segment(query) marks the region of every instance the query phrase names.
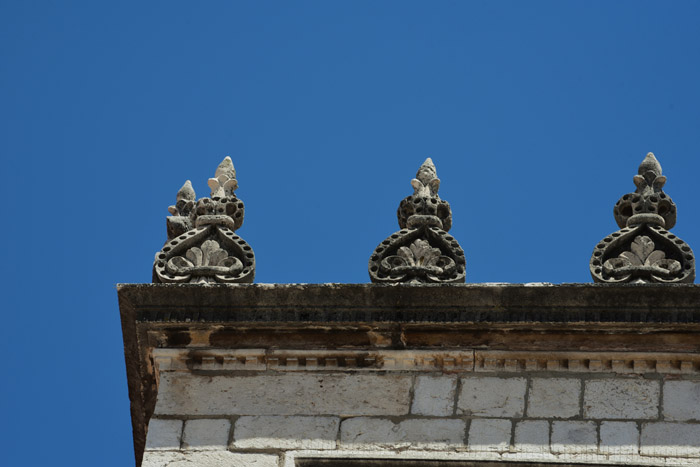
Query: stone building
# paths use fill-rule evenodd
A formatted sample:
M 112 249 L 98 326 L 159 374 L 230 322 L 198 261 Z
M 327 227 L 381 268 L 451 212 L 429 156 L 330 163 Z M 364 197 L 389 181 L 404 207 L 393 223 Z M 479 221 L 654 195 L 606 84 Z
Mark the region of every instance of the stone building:
M 663 190 L 665 179 L 654 156 L 648 155 L 635 178 L 636 192 L 623 196 L 614 209 L 620 229 L 595 245 L 590 264 L 594 284 L 467 284 L 465 253 L 449 232 L 452 214 L 448 203 L 438 197 L 439 180 L 431 160 L 426 161 L 412 182 L 414 193 L 402 201 L 398 209 L 399 230 L 380 243 L 369 259 L 370 284 L 253 284 L 255 260 L 251 246 L 235 233 L 243 221 L 244 205 L 234 194 L 238 181 L 228 157 L 210 180 L 211 197 L 197 200 L 189 181 L 179 192 L 167 223 L 168 241 L 156 255 L 152 284 L 123 284 L 118 287 L 137 464 L 150 467 L 215 466 L 295 467 L 348 466 L 430 467 L 584 465 L 700 465 L 700 287 L 694 285 L 695 267 L 691 248 L 669 231 L 675 222 L 677 208 Z

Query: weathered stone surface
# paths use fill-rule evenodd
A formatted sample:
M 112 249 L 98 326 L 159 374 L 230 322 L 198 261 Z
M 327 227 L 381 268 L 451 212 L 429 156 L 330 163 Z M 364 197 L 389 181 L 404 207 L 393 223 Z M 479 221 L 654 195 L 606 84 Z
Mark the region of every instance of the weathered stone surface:
M 233 447 L 241 449 L 311 449 L 316 450 L 335 449 L 340 422 L 339 417 L 287 416 L 242 416 L 235 422 Z
M 453 377 L 418 376 L 416 380 L 411 411 L 412 414 L 439 416 L 448 416 L 452 414 L 454 409 L 454 402 L 457 379 Z
M 405 433 L 399 433 L 398 425 L 389 419 L 360 417 L 344 420 L 341 425 L 340 446 L 347 449 L 355 449 L 362 445 L 372 445 L 379 449 L 384 448 L 390 448 L 396 445 L 402 437 L 405 437 Z M 404 439 L 404 447 L 410 443 Z
M 528 398 L 527 416 L 535 418 L 568 418 L 580 415 L 580 393 L 582 384 L 581 380 L 572 378 L 532 378 Z
M 666 381 L 664 384 L 663 407 L 664 418 L 669 421 L 678 421 L 693 420 L 700 421 L 700 381 Z
M 468 443 L 469 450 L 480 451 L 496 451 L 500 452 L 507 451 L 510 445 L 512 426 L 511 420 L 495 419 L 473 419 L 469 428 Z
M 687 244 L 668 231 L 676 223 L 676 207 L 672 200 L 662 190 L 666 180 L 660 165 L 652 153 L 648 153 L 634 178 L 634 182 L 637 187 L 635 193 L 626 194 L 616 204 L 614 210 L 615 218 L 621 229 L 602 240 L 595 248 L 590 263 L 590 270 L 594 281 L 613 283 L 624 282 L 647 283 L 651 282 L 670 283 L 692 283 L 695 276 L 695 263 L 693 253 Z
M 147 452 L 144 457 L 142 467 L 278 467 L 279 460 L 278 456 L 266 454 L 241 454 L 224 451 L 193 451 L 189 452 Z
M 212 198 L 201 198 L 195 205 L 196 196 L 189 179 L 178 192 L 176 205 L 168 207 L 172 215 L 167 218 L 168 241 L 156 255 L 153 270 L 153 281 L 165 283 L 248 283 L 254 281 L 255 263 L 253 250 L 245 241 L 233 233 L 242 225 L 244 217 L 244 203 L 233 194 L 238 186 L 235 170 L 230 158 L 226 157 L 218 167 L 214 178 L 208 179 Z
M 584 417 L 595 419 L 651 419 L 659 416 L 659 404 L 660 382 L 651 380 L 613 378 L 613 379 L 590 380 L 585 382 L 584 403 Z
M 368 284 L 259 284 L 243 287 L 225 284 L 211 285 L 207 289 L 191 284 L 118 284 L 118 290 L 121 304 L 134 313 L 133 318 L 144 325 L 163 322 L 194 323 L 283 323 L 286 328 L 292 323 L 313 322 L 342 325 L 361 322 L 363 326 L 373 322 L 408 323 L 435 323 L 437 319 L 444 324 L 509 323 L 521 326 L 536 323 L 554 323 L 558 326 L 586 323 L 585 342 L 596 339 L 595 347 L 577 345 L 573 348 L 557 342 L 558 348 L 547 346 L 551 350 L 605 350 L 613 347 L 600 348 L 604 342 L 597 330 L 601 324 L 614 323 L 624 324 L 625 331 L 605 332 L 618 342 L 622 339 L 630 339 L 629 330 L 649 329 L 650 323 L 672 325 L 674 335 L 687 328 L 689 324 L 700 324 L 700 284 L 650 284 L 645 287 L 611 286 L 598 284 L 564 284 L 532 287 L 520 284 L 452 284 L 439 287 L 430 284 L 393 287 Z M 655 340 L 652 333 L 643 336 L 647 346 L 629 349 L 629 341 L 614 350 L 669 352 L 672 347 Z M 515 346 L 513 341 L 509 349 L 542 348 L 544 343 Z M 547 330 L 547 345 L 551 342 L 552 328 L 541 328 Z M 578 343 L 577 335 L 568 333 L 573 346 Z M 294 304 L 300 312 L 280 304 Z
M 545 420 L 524 420 L 516 423 L 515 430 L 515 443 L 514 447 L 517 452 L 549 452 L 549 422 Z
M 369 262 L 369 274 L 372 282 L 387 283 L 407 282 L 412 283 L 450 283 L 465 282 L 465 262 L 464 253 L 456 240 L 447 234 L 451 226 L 451 211 L 448 203 L 440 198 L 438 194 L 440 183 L 433 162 L 429 157 L 420 168 L 415 178 L 411 183 L 414 189 L 414 194 L 404 199 L 400 204 L 397 214 L 401 230 L 396 232 L 386 239 L 374 250 Z
M 406 375 L 314 374 L 295 374 L 228 377 L 224 376 L 200 376 L 183 373 L 166 373 L 161 375 L 156 414 L 209 415 L 349 415 L 407 415 L 410 407 L 410 390 L 412 378 Z
M 146 445 L 146 450 L 176 450 L 180 449 L 183 424 L 183 420 L 161 419 L 152 418 L 149 423 Z
M 523 415 L 526 389 L 526 379 L 520 378 L 474 377 L 462 378 L 462 385 L 458 401 L 458 408 L 460 412 L 469 415 L 491 417 L 519 417 Z
M 595 453 L 597 450 L 597 433 L 595 422 L 579 421 L 554 421 L 552 426 L 551 443 L 551 449 L 553 453 L 575 454 L 576 453 Z
M 466 424 L 463 420 L 449 419 L 410 419 L 395 423 L 388 419 L 361 417 L 344 420 L 341 425 L 341 449 L 404 449 L 408 448 L 425 449 L 443 449 L 463 445 Z
M 697 378 L 700 347 L 697 328 L 700 323 L 700 284 L 648 284 L 643 287 L 604 284 L 573 284 L 540 286 L 509 284 L 398 285 L 356 284 L 217 284 L 204 287 L 194 284 L 135 284 L 118 286 L 123 328 L 136 457 L 140 460 L 145 444 L 148 418 L 156 404 L 156 367 L 152 359 L 154 347 L 193 351 L 258 349 L 270 359 L 265 369 L 271 377 L 285 363 L 272 364 L 275 349 L 328 349 L 357 352 L 383 350 L 399 344 L 422 351 L 446 349 L 477 349 L 474 366 L 448 355 L 436 356 L 434 366 L 426 358 L 424 368 L 449 373 L 484 375 L 483 370 L 503 376 L 525 371 L 556 371 L 558 377 L 580 376 L 586 380 L 592 376 L 579 373 L 600 372 L 600 379 L 629 372 L 631 378 L 658 378 L 654 373 L 686 379 Z M 369 373 L 364 367 L 383 373 L 368 359 L 350 361 L 356 355 L 347 355 L 347 360 L 329 358 L 323 373 L 344 373 L 349 366 L 357 373 Z M 216 366 L 223 371 L 245 370 L 249 364 L 245 357 L 234 370 L 232 359 L 208 358 L 197 361 L 198 374 L 217 374 Z M 299 359 L 299 365 L 311 374 L 312 362 Z M 487 356 L 489 362 L 473 374 L 472 368 Z M 482 352 L 503 352 L 496 356 Z
M 198 420 L 186 420 L 184 428 L 183 441 L 182 445 L 184 449 L 197 450 L 223 450 L 227 449 L 230 429 L 231 425 L 230 421 L 225 419 L 200 419 Z
M 642 425 L 640 449 L 640 454 L 651 456 L 700 457 L 700 424 L 676 423 L 661 422 L 659 423 L 647 423 Z
M 636 423 L 630 422 L 621 422 L 603 421 L 600 426 L 600 444 L 599 449 L 601 454 L 637 454 L 639 450 L 639 431 Z

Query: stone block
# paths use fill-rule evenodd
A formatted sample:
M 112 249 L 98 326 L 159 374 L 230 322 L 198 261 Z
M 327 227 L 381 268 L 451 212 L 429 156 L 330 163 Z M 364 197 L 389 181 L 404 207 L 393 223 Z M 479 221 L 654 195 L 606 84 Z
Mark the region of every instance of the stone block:
M 597 432 L 595 422 L 581 421 L 554 421 L 552 426 L 551 443 L 551 452 L 560 454 L 596 453 L 597 449 Z
M 187 420 L 184 425 L 183 444 L 183 449 L 198 450 L 226 450 L 228 446 L 229 435 L 231 424 L 229 420 L 225 419 L 201 419 L 197 420 Z
M 346 449 L 408 449 L 406 448 L 437 450 L 446 449 L 452 447 L 463 446 L 466 427 L 465 421 L 453 419 L 410 419 L 395 423 L 388 419 L 361 417 L 344 420 L 341 425 L 341 448 Z
M 452 415 L 454 407 L 454 401 L 457 379 L 452 377 L 443 377 L 419 376 L 416 380 L 412 405 L 411 413 L 420 415 L 443 416 L 447 416 Z
M 642 455 L 652 456 L 685 457 L 700 457 L 700 424 L 658 422 L 660 423 L 648 423 L 643 425 L 641 434 L 640 451 Z
M 146 450 L 180 450 L 183 420 L 157 419 L 153 418 L 149 421 L 146 445 Z
M 690 420 L 700 421 L 700 381 L 668 381 L 664 383 L 663 412 L 665 420 L 683 421 Z
M 340 420 L 338 417 L 288 416 L 242 416 L 235 422 L 233 447 L 237 448 L 248 449 L 311 449 L 316 450 L 335 449 Z
M 581 380 L 572 378 L 532 378 L 528 399 L 527 416 L 535 418 L 566 418 L 575 417 L 580 414 L 580 394 L 582 385 Z
M 225 451 L 191 451 L 187 452 L 146 452 L 143 459 L 142 467 L 278 467 L 279 463 L 279 456 L 264 454 L 242 454 Z
M 476 419 L 471 422 L 468 439 L 468 446 L 470 450 L 479 451 L 494 451 L 503 452 L 509 450 L 510 442 L 511 438 L 512 424 L 510 420 L 496 419 Z
M 526 388 L 526 379 L 520 378 L 474 377 L 467 377 L 462 379 L 462 387 L 459 395 L 458 406 L 459 411 L 467 415 L 490 417 L 521 417 L 523 413 Z
M 594 419 L 653 419 L 659 417 L 659 404 L 660 382 L 652 380 L 614 378 L 610 379 L 590 380 L 585 382 L 584 401 L 584 417 Z
M 542 420 L 526 420 L 517 422 L 515 428 L 515 441 L 514 450 L 520 452 L 549 452 L 549 422 Z
M 398 374 L 337 374 L 291 373 L 280 375 L 228 376 L 206 376 L 166 372 L 161 375 L 156 414 L 211 415 L 357 415 L 405 415 L 409 413 L 412 376 Z
M 639 448 L 639 431 L 636 423 L 632 422 L 623 422 L 603 421 L 600 426 L 600 441 L 599 452 L 602 454 L 608 454 L 615 455 L 622 454 L 626 455 L 631 454 L 638 454 Z
M 374 447 L 380 449 L 384 448 L 389 449 L 398 447 L 402 434 L 398 433 L 399 429 L 397 424 L 388 419 L 376 418 L 358 417 L 344 420 L 341 425 L 340 436 L 340 444 L 341 448 L 349 449 L 358 448 L 369 448 Z M 404 440 L 404 448 L 411 444 Z

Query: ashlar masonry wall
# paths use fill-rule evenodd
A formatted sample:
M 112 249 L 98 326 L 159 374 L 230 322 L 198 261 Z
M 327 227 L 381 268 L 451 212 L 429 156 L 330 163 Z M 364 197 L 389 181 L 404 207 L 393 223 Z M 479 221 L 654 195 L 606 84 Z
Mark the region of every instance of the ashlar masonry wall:
M 144 467 L 221 466 L 293 467 L 303 459 L 344 458 L 375 459 L 487 460 L 622 465 L 700 465 L 700 354 L 647 353 L 455 351 L 338 351 L 222 350 L 205 352 L 179 349 L 155 349 L 154 356 L 160 379 L 154 415 L 149 422 Z

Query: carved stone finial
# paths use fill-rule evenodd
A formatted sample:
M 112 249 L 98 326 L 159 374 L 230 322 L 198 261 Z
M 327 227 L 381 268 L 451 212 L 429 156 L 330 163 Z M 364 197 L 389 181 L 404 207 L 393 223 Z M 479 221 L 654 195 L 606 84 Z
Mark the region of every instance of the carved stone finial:
M 676 207 L 670 197 L 661 190 L 666 182 L 666 177 L 662 175 L 661 166 L 653 154 L 649 152 L 639 167 L 638 174 L 634 176 L 633 180 L 637 188 L 635 192 L 624 195 L 615 205 L 614 214 L 618 226 L 622 228 L 643 223 L 650 223 L 668 229 L 672 228 L 676 222 Z
M 436 169 L 431 159 L 427 158 L 421 166 L 411 184 L 414 190 L 414 194 L 402 200 L 397 211 L 397 215 L 400 228 L 404 229 L 407 227 L 411 228 L 426 224 L 434 225 L 445 231 L 449 231 L 452 223 L 451 210 L 448 202 L 440 199 L 438 192 L 440 185 L 440 181 L 437 177 Z
M 208 180 L 208 184 L 211 189 L 211 196 L 213 199 L 226 197 L 227 196 L 235 196 L 234 192 L 238 187 L 238 183 L 236 179 L 236 173 L 231 158 L 227 156 L 216 169 L 215 178 L 211 178 Z
M 251 247 L 241 238 L 233 233 L 242 225 L 244 217 L 244 203 L 235 196 L 234 192 L 238 187 L 235 170 L 230 157 L 226 157 L 218 167 L 213 178 L 209 179 L 208 183 L 211 190 L 211 198 L 200 198 L 198 201 L 191 183 L 188 179 L 177 194 L 175 205 L 168 208 L 171 215 L 167 219 L 168 240 L 164 246 L 156 255 L 153 274 L 153 282 L 176 283 L 202 283 L 211 282 L 234 283 L 248 283 L 253 282 L 255 270 L 255 258 Z
M 463 251 L 456 240 L 447 234 L 452 224 L 451 210 L 449 204 L 438 196 L 440 183 L 433 161 L 429 157 L 421 166 L 411 184 L 415 192 L 401 201 L 397 211 L 398 222 L 401 230 L 393 234 L 381 243 L 374 251 L 369 262 L 369 274 L 372 282 L 387 283 L 407 282 L 412 283 L 452 283 L 465 281 L 465 267 L 466 263 Z
M 662 191 L 667 179 L 662 174 L 661 166 L 653 154 L 648 152 L 633 179 L 636 186 L 635 192 L 624 195 L 614 206 L 614 216 L 620 230 L 603 239 L 595 248 L 590 263 L 590 271 L 595 282 L 614 283 L 624 282 L 645 283 L 651 282 L 670 283 L 693 283 L 695 276 L 695 264 L 692 250 L 687 244 L 667 230 L 676 224 L 676 207 L 670 197 Z

